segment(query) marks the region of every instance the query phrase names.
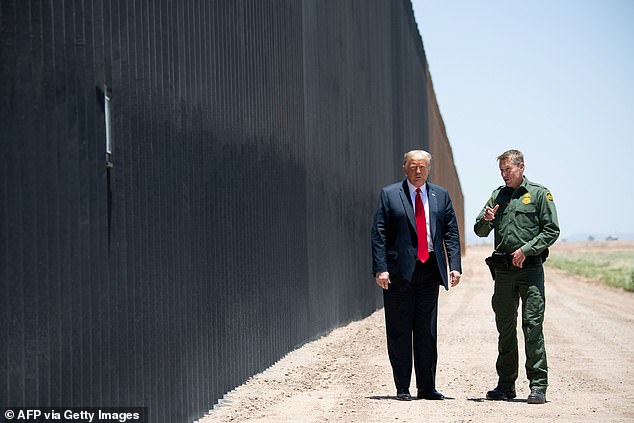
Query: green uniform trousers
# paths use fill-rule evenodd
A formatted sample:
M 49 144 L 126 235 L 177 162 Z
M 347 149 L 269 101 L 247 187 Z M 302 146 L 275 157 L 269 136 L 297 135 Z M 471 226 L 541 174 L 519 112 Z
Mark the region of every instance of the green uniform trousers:
M 492 299 L 492 304 L 495 315 L 497 329 L 499 334 L 498 345 L 498 356 L 496 367 L 499 378 L 498 386 L 505 388 L 514 388 L 518 373 L 517 313 L 520 298 L 522 302 L 522 327 L 524 335 L 526 360 L 525 368 L 531 389 L 545 392 L 548 386 L 547 373 L 547 358 L 544 344 L 543 325 L 545 306 L 544 283 L 544 273 L 542 264 L 535 266 L 527 266 L 521 269 L 513 267 L 509 269 L 496 267 L 495 289 Z

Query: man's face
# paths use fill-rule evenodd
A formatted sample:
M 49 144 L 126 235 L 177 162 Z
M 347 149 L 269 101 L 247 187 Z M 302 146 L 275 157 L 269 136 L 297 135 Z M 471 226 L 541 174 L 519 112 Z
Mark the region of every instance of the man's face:
M 408 180 L 413 185 L 417 187 L 421 187 L 426 181 L 429 173 L 430 167 L 430 163 L 426 160 L 420 157 L 413 156 L 415 157 L 409 159 L 404 166 L 404 170 Z
M 518 165 L 515 164 L 510 160 L 499 161 L 499 166 L 502 177 L 507 187 L 515 189 L 519 187 L 523 180 L 524 164 L 523 162 Z

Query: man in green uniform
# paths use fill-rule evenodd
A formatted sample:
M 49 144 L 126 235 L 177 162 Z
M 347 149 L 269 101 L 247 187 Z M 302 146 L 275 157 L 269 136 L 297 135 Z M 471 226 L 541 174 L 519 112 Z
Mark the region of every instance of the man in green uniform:
M 545 306 L 543 261 L 548 253 L 548 248 L 556 241 L 560 232 L 555 205 L 551 194 L 545 187 L 530 181 L 523 176 L 525 168 L 523 154 L 517 150 L 509 150 L 498 157 L 500 171 L 505 185 L 494 190 L 490 198 L 476 220 L 474 230 L 479 237 L 486 237 L 494 229 L 495 252 L 487 260 L 495 280 L 495 285 L 492 303 L 499 335 L 496 367 L 499 378 L 497 388 L 487 392 L 487 399 L 500 400 L 516 398 L 515 383 L 518 376 L 517 312 L 520 297 L 522 301 L 522 328 L 524 333 L 526 357 L 526 371 L 531 391 L 527 401 L 531 404 L 542 404 L 546 402 L 547 376 L 547 361 L 543 333 L 543 323 Z

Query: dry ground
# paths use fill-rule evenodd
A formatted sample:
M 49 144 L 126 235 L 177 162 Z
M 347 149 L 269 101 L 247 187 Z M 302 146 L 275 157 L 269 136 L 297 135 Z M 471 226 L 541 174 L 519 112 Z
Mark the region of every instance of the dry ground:
M 447 292 L 441 291 L 439 309 L 439 356 L 437 386 L 448 398 L 444 401 L 417 400 L 408 402 L 396 401 L 387 354 L 382 309 L 362 321 L 354 322 L 292 352 L 266 371 L 257 375 L 229 394 L 202 422 L 420 422 L 427 421 L 450 422 L 634 422 L 634 294 L 579 279 L 559 271 L 546 268 L 547 305 L 545 331 L 549 363 L 550 384 L 545 405 L 529 405 L 524 401 L 529 392 L 523 366 L 517 383 L 518 399 L 505 403 L 484 400 L 486 390 L 495 387 L 496 332 L 490 304 L 492 282 L 483 261 L 490 247 L 470 247 L 463 261 L 464 275 L 459 286 Z M 618 248 L 634 249 L 634 243 L 614 242 L 573 245 L 562 243 L 555 247 L 561 251 L 573 249 Z M 379 289 L 370 278 L 367 289 Z

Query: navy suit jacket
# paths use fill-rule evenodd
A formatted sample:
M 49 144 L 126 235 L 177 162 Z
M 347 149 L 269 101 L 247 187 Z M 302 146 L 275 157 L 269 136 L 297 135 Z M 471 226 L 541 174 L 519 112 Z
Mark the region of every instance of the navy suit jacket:
M 372 233 L 373 273 L 388 271 L 392 275 L 397 274 L 407 281 L 412 280 L 417 258 L 417 237 L 415 216 L 409 193 L 407 178 L 382 189 L 373 220 Z M 440 186 L 427 182 L 430 229 L 433 247 L 443 284 L 448 291 L 448 281 L 446 251 L 450 270 L 461 271 L 460 244 L 460 237 L 455 214 L 448 191 Z

